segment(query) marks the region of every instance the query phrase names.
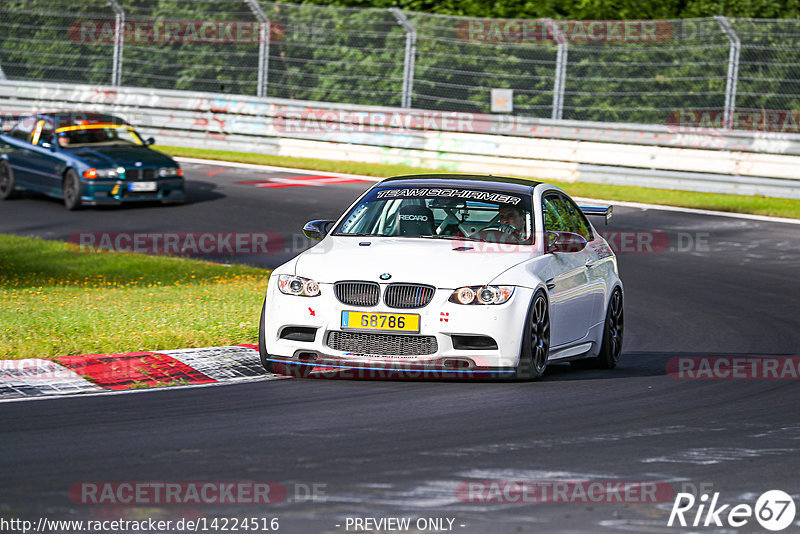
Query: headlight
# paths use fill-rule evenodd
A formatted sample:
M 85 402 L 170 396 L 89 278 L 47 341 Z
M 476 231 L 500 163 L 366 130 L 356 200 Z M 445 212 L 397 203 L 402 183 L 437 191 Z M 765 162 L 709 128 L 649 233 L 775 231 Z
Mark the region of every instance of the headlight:
M 279 289 L 282 293 L 290 295 L 312 297 L 320 295 L 320 289 L 319 285 L 316 281 L 297 276 L 289 275 L 279 275 L 278 280 L 278 285 Z
M 473 304 L 502 304 L 508 301 L 514 293 L 514 286 L 470 286 L 458 288 L 454 291 L 449 298 L 449 302 L 466 305 Z
M 182 176 L 182 170 L 178 167 L 163 167 L 159 169 L 158 173 L 160 177 L 167 177 Z
M 120 174 L 124 174 L 125 169 L 121 167 L 114 169 L 97 169 L 93 168 L 86 170 L 83 174 L 84 178 L 90 179 L 103 178 L 117 178 Z

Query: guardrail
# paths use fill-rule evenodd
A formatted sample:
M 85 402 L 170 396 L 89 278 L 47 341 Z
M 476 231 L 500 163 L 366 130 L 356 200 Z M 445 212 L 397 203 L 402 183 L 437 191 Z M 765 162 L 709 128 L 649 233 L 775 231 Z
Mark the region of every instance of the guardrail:
M 581 181 L 701 191 L 800 198 L 800 135 L 719 131 L 682 130 L 663 126 L 558 121 L 462 112 L 447 112 L 312 102 L 194 92 L 32 82 L 0 81 L 0 107 L 5 115 L 36 110 L 89 110 L 118 114 L 165 145 L 246 151 L 289 156 L 407 165 L 452 171 L 520 175 L 544 180 Z

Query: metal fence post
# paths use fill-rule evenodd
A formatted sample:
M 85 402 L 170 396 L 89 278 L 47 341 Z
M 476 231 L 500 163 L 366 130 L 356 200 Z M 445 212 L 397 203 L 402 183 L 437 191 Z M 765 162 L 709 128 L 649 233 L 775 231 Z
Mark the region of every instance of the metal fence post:
M 7 80 L 7 78 L 2 68 L 2 65 L 0 65 L 0 80 Z
M 124 41 L 124 32 L 125 14 L 123 9 L 117 0 L 107 0 L 115 15 L 114 45 L 112 55 L 112 78 L 111 82 L 112 86 L 121 86 L 122 65 Z
M 724 121 L 724 127 L 727 129 L 733 129 L 733 115 L 735 111 L 736 89 L 737 91 L 739 60 L 741 43 L 737 34 L 726 17 L 718 14 L 715 18 L 728 38 L 730 44 L 725 98 Z
M 257 0 L 244 0 L 252 12 L 260 23 L 259 42 L 258 74 L 257 81 L 257 97 L 268 97 L 268 79 L 270 48 L 271 28 L 271 24 Z
M 401 107 L 410 109 L 412 100 L 414 75 L 414 67 L 416 51 L 416 39 L 417 35 L 414 27 L 408 20 L 404 13 L 398 8 L 390 8 L 389 10 L 395 18 L 398 23 L 402 26 L 406 33 L 406 37 L 403 78 Z
M 566 38 L 552 19 L 542 19 L 548 24 L 557 43 L 557 50 L 553 96 L 552 112 L 551 117 L 554 120 L 561 120 L 563 115 L 564 95 L 566 76 L 566 68 L 568 60 L 568 43 Z

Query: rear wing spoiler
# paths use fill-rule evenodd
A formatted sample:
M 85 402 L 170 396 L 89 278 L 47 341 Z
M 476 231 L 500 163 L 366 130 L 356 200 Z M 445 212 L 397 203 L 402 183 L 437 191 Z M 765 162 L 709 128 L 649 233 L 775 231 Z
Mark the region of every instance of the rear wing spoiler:
M 605 224 L 608 224 L 612 217 L 613 211 L 613 206 L 602 207 L 588 206 L 578 206 L 583 214 L 589 216 L 601 216 L 605 218 Z

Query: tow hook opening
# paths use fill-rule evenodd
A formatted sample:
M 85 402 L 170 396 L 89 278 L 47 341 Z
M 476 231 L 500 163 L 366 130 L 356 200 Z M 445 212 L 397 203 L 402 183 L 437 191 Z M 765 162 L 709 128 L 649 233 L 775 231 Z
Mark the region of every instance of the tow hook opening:
M 302 362 L 309 362 L 317 360 L 318 356 L 316 353 L 312 352 L 303 351 L 296 354 L 297 359 Z
M 443 359 L 442 365 L 446 368 L 451 369 L 467 369 L 473 366 L 473 362 L 470 360 L 453 358 Z

